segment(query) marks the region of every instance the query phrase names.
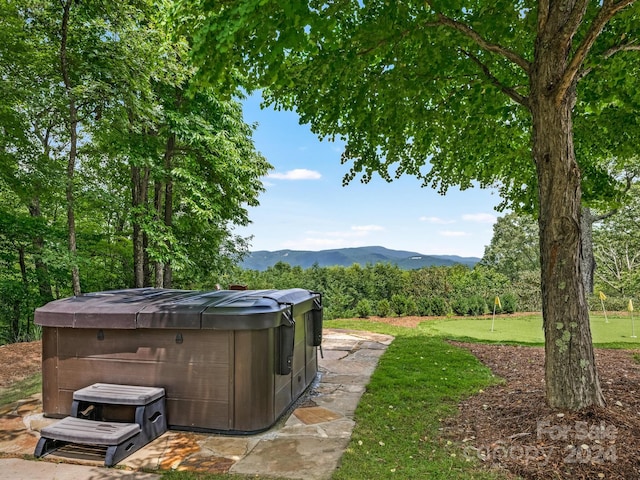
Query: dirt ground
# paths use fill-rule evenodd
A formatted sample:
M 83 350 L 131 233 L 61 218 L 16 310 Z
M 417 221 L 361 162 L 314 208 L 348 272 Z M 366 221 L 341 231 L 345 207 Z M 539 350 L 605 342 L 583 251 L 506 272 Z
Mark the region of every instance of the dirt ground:
M 459 415 L 445 421 L 442 427 L 444 443 L 449 440 L 463 445 L 459 454 L 469 458 L 478 458 L 488 469 L 498 469 L 528 479 L 640 479 L 640 363 L 633 358 L 640 356 L 640 351 L 597 349 L 596 354 L 601 384 L 607 405 L 603 408 L 591 408 L 578 412 L 561 412 L 547 407 L 544 398 L 544 352 L 542 348 L 475 344 L 451 342 L 467 349 L 505 381 L 462 401 L 459 405 Z M 41 369 L 41 342 L 32 342 L 0 346 L 0 390 Z M 398 326 L 415 327 L 424 317 L 374 319 Z

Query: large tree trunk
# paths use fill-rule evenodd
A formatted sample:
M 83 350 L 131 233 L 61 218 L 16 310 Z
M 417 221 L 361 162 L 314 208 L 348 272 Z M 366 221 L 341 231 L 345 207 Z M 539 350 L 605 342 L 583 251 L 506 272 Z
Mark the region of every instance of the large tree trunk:
M 543 325 L 545 334 L 545 364 L 546 398 L 550 406 L 563 409 L 575 410 L 591 405 L 605 405 L 597 374 L 581 267 L 581 200 L 580 173 L 575 157 L 571 114 L 576 100 L 575 84 L 563 92 L 558 92 L 557 88 L 564 73 L 571 43 L 560 34 L 567 19 L 556 15 L 553 19 L 549 18 L 544 30 L 537 39 L 534 63 L 530 73 L 531 90 L 529 99 L 533 122 L 533 154 L 538 180 Z
M 60 63 L 62 75 L 68 102 L 68 122 L 70 138 L 70 143 L 67 166 L 66 198 L 67 208 L 68 248 L 72 264 L 71 269 L 73 293 L 77 296 L 81 294 L 79 271 L 76 261 L 76 253 L 77 249 L 76 238 L 74 204 L 74 176 L 77 153 L 78 114 L 77 107 L 69 73 L 69 62 L 67 56 L 67 42 L 70 12 L 72 0 L 67 0 L 63 5 L 63 16 L 61 30 Z

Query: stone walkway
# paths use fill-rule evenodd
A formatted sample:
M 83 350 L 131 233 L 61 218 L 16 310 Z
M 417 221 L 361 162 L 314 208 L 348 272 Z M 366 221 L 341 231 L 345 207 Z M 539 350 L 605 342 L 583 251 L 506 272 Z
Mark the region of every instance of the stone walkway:
M 158 475 L 140 473 L 139 470 L 165 470 L 172 469 L 216 473 L 233 473 L 249 475 L 262 475 L 293 479 L 323 480 L 331 478 L 349 441 L 354 425 L 354 412 L 380 357 L 394 337 L 367 332 L 325 329 L 323 333 L 323 358 L 319 359 L 319 379 L 279 423 L 264 433 L 254 435 L 236 436 L 169 431 L 120 463 L 116 469 L 101 468 L 102 462 L 95 458 L 78 456 L 76 451 L 57 452 L 38 461 L 19 459 L 33 454 L 41 428 L 53 421 L 42 416 L 40 395 L 35 395 L 0 413 L 0 479 L 48 480 L 54 478 L 61 480 L 81 478 L 104 479 L 153 479 Z M 77 468 L 93 469 L 80 476 L 74 469 L 77 465 L 67 465 L 71 471 L 66 477 L 62 465 L 71 463 L 83 465 Z

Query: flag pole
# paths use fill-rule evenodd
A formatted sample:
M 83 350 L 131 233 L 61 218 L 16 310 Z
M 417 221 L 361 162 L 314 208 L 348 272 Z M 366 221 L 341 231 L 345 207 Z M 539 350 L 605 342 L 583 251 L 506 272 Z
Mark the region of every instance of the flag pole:
M 637 338 L 635 334 L 635 327 L 634 323 L 633 306 L 631 298 L 630 300 L 629 298 L 628 309 L 631 315 L 632 331 L 632 332 L 631 338 Z
M 605 318 L 605 323 L 609 323 L 606 311 L 604 304 L 604 300 L 606 299 L 606 295 L 601 291 L 599 292 L 599 296 L 601 303 L 602 307 L 604 316 Z
M 491 332 L 495 331 L 494 330 L 495 318 L 496 309 L 496 306 L 501 306 L 500 300 L 498 296 L 496 296 L 494 301 L 493 310 L 493 314 L 491 328 Z

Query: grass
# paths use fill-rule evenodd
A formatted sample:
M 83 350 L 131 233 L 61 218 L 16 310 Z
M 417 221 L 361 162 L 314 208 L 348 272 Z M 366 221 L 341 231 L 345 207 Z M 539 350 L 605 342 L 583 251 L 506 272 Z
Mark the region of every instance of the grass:
M 542 318 L 541 313 L 523 316 L 510 316 L 506 315 L 496 316 L 495 321 L 490 317 L 434 320 L 420 324 L 419 329 L 429 335 L 435 335 L 457 340 L 478 341 L 485 343 L 517 344 L 522 345 L 544 345 L 544 334 L 542 328 Z M 630 313 L 607 313 L 607 318 L 602 314 L 592 313 L 590 318 L 593 342 L 596 347 L 621 348 L 640 348 L 640 317 L 634 320 L 635 328 L 633 328 Z M 632 338 L 632 329 L 639 336 L 639 338 Z
M 356 425 L 340 466 L 333 479 L 368 479 L 372 478 L 489 479 L 501 478 L 496 474 L 480 469 L 476 463 L 463 458 L 460 446 L 444 440 L 439 429 L 442 419 L 456 413 L 458 400 L 499 381 L 467 351 L 449 345 L 441 338 L 427 335 L 418 329 L 385 328 L 375 323 L 347 321 L 326 321 L 327 327 L 364 329 L 393 334 L 397 337 L 382 357 L 356 410 Z
M 26 398 L 41 391 L 42 381 L 42 376 L 40 372 L 33 375 L 13 384 L 7 388 L 0 389 L 0 406 L 5 406 Z

